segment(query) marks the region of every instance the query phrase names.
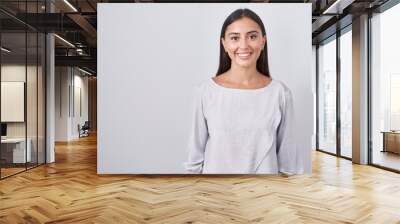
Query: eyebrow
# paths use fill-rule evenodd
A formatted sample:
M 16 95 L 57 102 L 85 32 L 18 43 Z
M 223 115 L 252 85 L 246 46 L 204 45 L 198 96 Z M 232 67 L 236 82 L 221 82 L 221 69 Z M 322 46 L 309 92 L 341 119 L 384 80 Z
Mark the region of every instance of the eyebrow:
M 227 34 L 229 35 L 227 36 L 232 35 L 239 35 L 241 34 L 236 32 L 232 32 Z M 257 33 L 258 35 L 258 31 L 254 30 L 252 31 L 250 31 L 245 34 L 249 34 L 252 33 Z

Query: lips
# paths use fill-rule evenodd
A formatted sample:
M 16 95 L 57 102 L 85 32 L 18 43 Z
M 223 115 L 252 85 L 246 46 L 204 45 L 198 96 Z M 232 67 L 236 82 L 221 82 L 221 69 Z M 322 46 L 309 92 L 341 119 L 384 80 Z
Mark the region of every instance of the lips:
M 252 53 L 250 52 L 242 52 L 240 53 L 236 53 L 239 58 L 244 60 L 249 59 Z

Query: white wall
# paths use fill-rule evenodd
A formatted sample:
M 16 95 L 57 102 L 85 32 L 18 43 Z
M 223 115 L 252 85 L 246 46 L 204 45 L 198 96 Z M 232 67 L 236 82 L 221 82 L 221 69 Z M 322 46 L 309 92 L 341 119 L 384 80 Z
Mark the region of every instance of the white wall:
M 68 100 L 69 100 L 68 90 L 70 81 L 68 73 L 68 67 L 56 67 L 55 70 L 55 141 L 68 141 L 68 132 L 69 127 L 68 123 L 69 109 L 69 104 Z
M 73 138 L 77 138 L 79 137 L 79 133 L 77 128 L 78 124 L 83 125 L 85 121 L 88 121 L 88 77 L 86 76 L 82 76 L 83 73 L 82 73 L 77 70 L 75 70 L 74 81 L 73 86 L 74 84 L 74 91 L 75 96 L 71 96 L 73 97 L 75 102 L 73 102 L 74 106 L 72 109 L 73 113 L 72 114 L 71 125 L 72 129 L 71 130 L 71 134 Z M 79 107 L 81 107 L 81 112 L 79 111 Z M 80 93 L 80 98 L 79 99 L 79 95 Z M 79 90 L 80 92 L 79 94 L 78 92 Z M 79 100 L 81 101 L 79 104 Z
M 313 121 L 316 122 L 316 80 L 316 62 L 317 64 L 316 57 L 316 47 L 314 44 L 312 47 L 311 66 L 311 72 L 312 70 L 311 77 L 311 82 L 313 98 L 313 106 L 314 110 L 313 117 Z M 316 127 L 315 122 L 313 128 L 313 133 L 311 139 L 312 145 L 312 149 L 315 150 L 316 150 Z
M 56 67 L 55 88 L 55 141 L 67 141 L 79 138 L 78 127 L 77 129 L 78 124 L 83 125 L 84 122 L 88 120 L 88 77 L 82 75 L 84 74 L 75 68 L 69 67 Z M 82 113 L 80 114 L 76 104 L 79 104 L 77 96 L 79 88 L 81 92 L 81 97 L 80 97 L 82 108 Z
M 98 9 L 98 173 L 184 173 L 182 164 L 187 158 L 187 143 L 190 120 L 193 87 L 215 75 L 218 65 L 220 29 L 226 17 L 237 8 L 247 7 L 255 11 L 262 19 L 265 24 L 267 32 L 270 72 L 273 78 L 281 80 L 289 86 L 293 93 L 297 120 L 298 146 L 307 152 L 304 156 L 307 165 L 306 170 L 311 171 L 310 163 L 314 122 L 313 117 L 314 111 L 311 60 L 312 49 L 311 40 L 311 4 L 174 4 L 101 4 Z

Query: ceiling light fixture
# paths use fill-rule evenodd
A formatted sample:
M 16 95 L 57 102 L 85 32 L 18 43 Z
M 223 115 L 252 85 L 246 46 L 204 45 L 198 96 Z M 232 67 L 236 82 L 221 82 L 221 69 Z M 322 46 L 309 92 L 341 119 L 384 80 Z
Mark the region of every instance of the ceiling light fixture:
M 78 67 L 78 71 L 79 70 L 84 73 L 90 75 L 88 76 L 92 76 L 92 74 L 87 71 L 82 69 Z
M 338 6 L 337 5 L 340 1 L 341 0 L 336 0 L 335 2 L 326 9 L 324 10 L 322 14 L 325 14 L 330 13 L 331 10 L 335 8 L 334 7 Z
M 350 5 L 355 0 L 337 0 L 325 10 L 324 11 L 322 14 L 339 14 L 343 13 L 343 9 Z
M 56 37 L 68 45 L 74 48 L 75 48 L 75 45 L 74 45 L 65 39 L 60 36 L 56 34 L 54 34 Z
M 1 51 L 3 51 L 7 53 L 10 53 L 12 51 L 4 47 L 1 47 Z
M 1 47 L 1 50 L 7 53 L 10 53 L 12 51 L 4 47 Z
M 64 1 L 73 11 L 78 12 L 78 10 L 69 2 L 67 1 L 69 0 L 64 0 Z

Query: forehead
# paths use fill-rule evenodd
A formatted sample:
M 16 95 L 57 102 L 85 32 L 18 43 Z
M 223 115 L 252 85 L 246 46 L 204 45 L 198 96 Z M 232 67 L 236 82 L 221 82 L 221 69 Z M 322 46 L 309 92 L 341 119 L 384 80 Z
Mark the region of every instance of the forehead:
M 244 33 L 254 30 L 261 32 L 261 28 L 260 27 L 256 22 L 251 19 L 246 17 L 242 17 L 229 25 L 228 26 L 225 33 L 227 34 L 231 32 Z

